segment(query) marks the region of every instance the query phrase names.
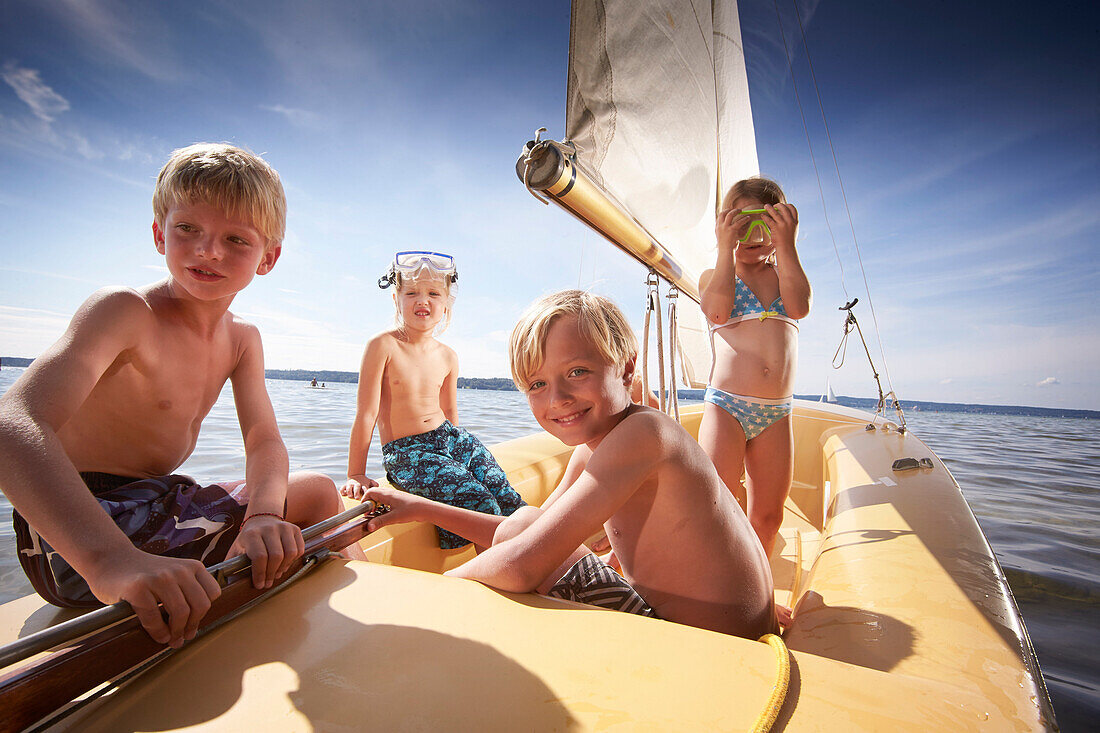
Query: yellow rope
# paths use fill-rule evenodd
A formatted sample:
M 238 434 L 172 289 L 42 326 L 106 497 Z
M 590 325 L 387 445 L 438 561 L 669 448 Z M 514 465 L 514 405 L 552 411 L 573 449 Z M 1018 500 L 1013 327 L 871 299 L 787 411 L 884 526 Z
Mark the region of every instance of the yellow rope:
M 752 733 L 767 733 L 774 724 L 783 705 L 788 689 L 790 677 L 790 666 L 789 653 L 785 644 L 780 636 L 773 634 L 767 634 L 760 638 L 760 642 L 767 643 L 775 652 L 778 669 L 774 686 L 765 708 L 758 717 L 752 729 Z

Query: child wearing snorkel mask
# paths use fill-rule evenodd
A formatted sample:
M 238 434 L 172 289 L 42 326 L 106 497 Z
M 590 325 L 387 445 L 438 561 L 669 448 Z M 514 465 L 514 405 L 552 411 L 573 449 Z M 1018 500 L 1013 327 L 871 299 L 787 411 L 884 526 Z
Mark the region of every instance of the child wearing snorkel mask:
M 797 350 L 798 320 L 804 318 L 810 310 L 811 290 L 795 246 L 798 222 L 797 208 L 787 203 L 779 184 L 760 176 L 735 183 L 726 195 L 716 221 L 718 251 L 715 266 L 700 277 L 701 308 L 709 321 L 714 358 L 699 431 L 699 442 L 711 458 L 722 480 L 741 502 L 766 552 L 770 554 L 782 521 L 784 503 L 793 479 L 793 438 L 791 416 Z
M 435 333 L 449 325 L 454 297 L 451 290 L 458 277 L 453 257 L 430 251 L 397 252 L 389 271 L 378 280 L 379 288 L 395 287 L 396 326 L 371 338 L 366 345 L 359 374 L 357 412 L 350 436 L 347 480 L 341 490 L 342 495 L 362 500 L 367 489 L 379 485 L 365 475 L 367 455 L 376 424 L 382 444 L 383 463 L 390 483 L 395 487 L 440 502 L 478 512 L 507 516 L 525 504 L 486 447 L 458 424 L 457 407 L 458 359 L 454 350 L 436 340 Z M 454 550 L 470 542 L 456 534 L 438 528 L 440 548 Z

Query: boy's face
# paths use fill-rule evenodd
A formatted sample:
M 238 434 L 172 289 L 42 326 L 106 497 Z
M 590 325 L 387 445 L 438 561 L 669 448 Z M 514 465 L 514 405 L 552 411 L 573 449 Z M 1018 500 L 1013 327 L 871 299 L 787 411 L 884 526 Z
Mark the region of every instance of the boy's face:
M 530 378 L 526 394 L 532 413 L 542 428 L 569 445 L 587 444 L 594 449 L 602 439 L 622 418 L 622 414 L 630 405 L 630 387 L 633 369 L 633 359 L 625 365 L 609 364 L 596 347 L 582 335 L 575 316 L 562 316 L 552 323 L 546 338 L 544 363 Z
M 400 319 L 406 328 L 422 331 L 432 331 L 445 316 L 449 298 L 446 283 L 441 279 L 425 276 L 412 280 L 402 279 L 401 286 L 394 295 L 396 305 Z
M 250 283 L 255 275 L 270 272 L 281 253 L 281 245 L 272 245 L 252 222 L 238 219 L 207 203 L 175 203 L 166 213 L 163 228 L 156 222 L 152 225 L 157 251 L 166 256 L 166 263 L 176 285 L 198 300 L 209 301 L 234 296 Z

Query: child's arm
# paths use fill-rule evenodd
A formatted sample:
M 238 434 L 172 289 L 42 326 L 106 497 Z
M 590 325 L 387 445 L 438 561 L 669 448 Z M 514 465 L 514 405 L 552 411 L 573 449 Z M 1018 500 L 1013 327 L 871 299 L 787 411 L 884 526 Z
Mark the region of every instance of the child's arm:
M 447 420 L 453 425 L 458 426 L 457 388 L 458 368 L 458 360 L 456 352 L 449 347 L 445 347 L 449 369 L 448 373 L 441 387 L 440 394 L 440 406 Z
M 417 521 L 431 523 L 466 539 L 482 547 L 491 547 L 496 528 L 507 517 L 471 511 L 389 488 L 378 487 L 366 490 L 364 498 L 390 506 L 390 512 L 370 520 L 369 530 L 374 531 L 385 526 Z M 590 450 L 583 445 L 574 450 L 560 483 L 542 505 L 544 509 L 552 505 L 583 471 Z
M 35 361 L 0 400 L 0 489 L 28 522 L 87 581 L 94 595 L 106 604 L 127 600 L 152 639 L 175 646 L 193 637 L 212 600 L 220 596 L 220 588 L 200 562 L 155 556 L 138 550 L 98 504 L 66 454 L 56 432 L 78 411 L 102 376 L 120 356 L 135 348 L 153 327 L 153 318 L 145 300 L 131 290 L 100 290 L 79 308 L 65 334 Z M 161 616 L 160 602 L 169 616 L 166 624 Z
M 796 241 L 798 222 L 798 213 L 793 205 L 782 203 L 773 206 L 769 205 L 765 206 L 766 212 L 762 217 L 768 224 L 776 253 L 780 294 L 786 311 L 791 318 L 802 319 L 809 313 L 812 295 L 810 285 L 800 262 L 796 247 Z
M 462 537 L 481 547 L 491 547 L 496 529 L 506 517 L 467 510 L 390 488 L 375 487 L 366 489 L 364 499 L 390 506 L 388 512 L 370 520 L 369 528 L 372 532 L 385 526 L 419 521 L 433 524 Z
M 280 434 L 265 382 L 262 344 L 258 330 L 250 324 L 236 322 L 233 327 L 239 331 L 243 344 L 240 358 L 230 378 L 246 455 L 246 480 L 250 497 L 245 521 L 235 541 L 227 553 L 228 558 L 244 553 L 252 560 L 252 577 L 255 588 L 270 588 L 276 579 L 284 574 L 304 550 L 304 542 L 299 527 L 278 518 L 284 515 L 289 469 L 288 455 Z
M 739 209 L 730 209 L 718 213 L 715 229 L 718 248 L 716 266 L 711 270 L 704 271 L 700 279 L 701 309 L 709 321 L 715 324 L 725 323 L 733 309 L 736 295 L 736 275 L 735 252 L 740 238 L 751 221 L 751 216 L 741 214 Z
M 543 514 L 529 527 L 512 539 L 494 546 L 461 566 L 445 573 L 452 576 L 473 579 L 503 590 L 521 592 L 534 590 L 610 517 L 616 512 L 645 481 L 651 478 L 664 458 L 665 449 L 660 437 L 659 415 L 643 413 L 626 418 L 605 437 L 587 462 L 586 468 L 573 484 L 544 509 Z
M 384 334 L 372 338 L 365 348 L 360 368 L 357 392 L 357 410 L 350 434 L 347 479 L 340 491 L 341 495 L 361 499 L 366 488 L 377 486 L 377 482 L 365 476 L 367 458 L 380 408 L 383 375 L 389 358 Z
M 541 506 L 543 510 L 547 509 L 561 497 L 566 490 L 575 483 L 578 478 L 583 474 L 592 452 L 586 445 L 578 445 L 572 452 L 562 477 L 558 484 Z

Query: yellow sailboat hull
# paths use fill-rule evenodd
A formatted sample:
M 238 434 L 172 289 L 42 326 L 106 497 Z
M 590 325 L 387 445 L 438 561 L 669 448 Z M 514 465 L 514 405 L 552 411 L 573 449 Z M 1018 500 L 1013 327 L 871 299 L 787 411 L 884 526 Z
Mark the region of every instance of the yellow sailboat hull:
M 444 727 L 472 730 L 751 730 L 776 682 L 777 656 L 768 645 L 684 626 L 525 594 L 510 594 L 438 574 L 468 558 L 470 550 L 441 552 L 430 525 L 405 525 L 377 531 L 362 543 L 372 563 L 332 561 L 232 622 L 202 637 L 140 677 L 65 719 L 59 727 L 78 730 L 432 730 Z M 795 402 L 796 474 L 780 542 L 772 559 L 778 602 L 796 606 L 796 620 L 783 636 L 790 650 L 791 681 L 777 721 L 777 730 L 1044 730 L 1053 725 L 1045 689 L 1003 574 L 950 473 L 917 437 L 887 429 L 865 430 L 869 415 L 833 405 Z M 554 488 L 572 450 L 544 433 L 502 443 L 493 451 L 524 498 L 537 504 Z M 27 597 L 0 608 L 0 632 L 10 641 L 67 616 Z M 933 468 L 896 473 L 890 466 L 897 457 L 933 457 Z M 684 427 L 697 431 L 701 411 L 696 407 L 683 411 Z

